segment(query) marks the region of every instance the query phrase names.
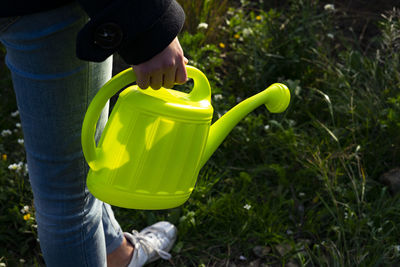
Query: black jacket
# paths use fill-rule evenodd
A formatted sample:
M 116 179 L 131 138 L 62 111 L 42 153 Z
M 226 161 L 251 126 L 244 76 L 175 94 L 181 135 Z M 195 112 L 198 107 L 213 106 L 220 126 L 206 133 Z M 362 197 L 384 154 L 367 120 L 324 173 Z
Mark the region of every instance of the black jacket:
M 163 50 L 178 34 L 182 28 L 184 22 L 185 16 L 184 12 L 179 4 L 174 0 L 78 0 L 79 3 L 87 13 L 91 19 L 82 29 L 78 34 L 76 50 L 77 56 L 81 59 L 90 61 L 101 62 L 114 53 L 118 52 L 126 63 L 134 65 L 148 60 Z M 0 13 L 0 17 L 18 16 L 48 10 L 72 2 L 72 0 L 7 0 L 1 3 Z

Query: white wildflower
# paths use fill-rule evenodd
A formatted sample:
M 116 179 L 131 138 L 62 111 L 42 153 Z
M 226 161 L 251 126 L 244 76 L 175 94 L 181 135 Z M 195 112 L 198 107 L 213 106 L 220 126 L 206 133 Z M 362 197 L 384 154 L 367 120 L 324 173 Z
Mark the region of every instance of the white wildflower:
M 6 267 L 6 264 L 2 262 L 0 262 L 0 267 Z
M 292 127 L 296 125 L 296 121 L 292 120 L 288 120 L 288 123 L 290 127 Z
M 223 99 L 223 95 L 221 94 L 215 94 L 214 97 L 215 102 L 216 101 L 221 100 Z
M 8 167 L 8 169 L 14 171 L 18 171 L 18 166 L 19 168 L 18 164 L 14 163 L 12 165 L 11 163 Z
M 250 28 L 245 28 L 242 33 L 244 37 L 247 37 L 253 34 L 253 30 Z
M 24 144 L 24 139 L 18 139 L 17 142 L 22 145 Z
M 21 128 L 21 123 L 17 123 L 15 124 L 16 128 Z
M 326 4 L 324 7 L 325 10 L 328 11 L 335 11 L 335 7 L 334 4 Z
M 12 133 L 12 131 L 8 129 L 6 129 L 1 132 L 1 136 L 5 137 L 11 135 Z
M 299 197 L 304 197 L 305 195 L 305 193 L 304 192 L 300 192 L 299 195 Z
M 8 166 L 8 168 L 9 170 L 18 172 L 21 171 L 21 170 L 24 165 L 24 163 L 22 162 L 18 162 L 20 163 L 14 163 Z
M 17 111 L 11 113 L 11 117 L 17 117 L 19 114 L 19 110 L 15 110 Z
M 245 209 L 250 210 L 251 209 L 251 205 L 247 204 L 246 204 L 242 207 Z
M 20 210 L 22 214 L 28 213 L 29 211 L 29 206 L 26 205 Z
M 21 263 L 25 263 L 25 259 L 21 259 L 23 258 L 19 259 L 20 264 Z
M 332 33 L 328 33 L 327 36 L 329 39 L 334 39 L 334 35 Z
M 239 260 L 244 261 L 248 260 L 247 259 L 245 256 L 241 255 L 239 256 Z
M 265 131 L 268 131 L 270 129 L 270 125 L 265 125 L 264 128 Z
M 208 28 L 208 24 L 203 22 L 201 24 L 200 22 L 197 28 L 198 29 L 207 29 Z

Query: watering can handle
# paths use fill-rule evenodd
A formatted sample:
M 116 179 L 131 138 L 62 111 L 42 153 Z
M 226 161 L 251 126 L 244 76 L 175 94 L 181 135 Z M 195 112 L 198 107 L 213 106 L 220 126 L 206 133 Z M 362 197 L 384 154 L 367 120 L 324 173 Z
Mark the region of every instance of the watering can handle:
M 96 124 L 100 116 L 101 111 L 106 104 L 108 100 L 120 90 L 136 81 L 136 76 L 132 68 L 130 68 L 116 75 L 105 84 L 98 92 L 93 99 L 88 108 L 83 122 L 81 138 L 83 153 L 87 162 L 91 169 L 95 170 L 98 169 L 96 165 L 97 151 L 94 136 L 96 128 Z M 186 66 L 188 76 L 194 80 L 194 86 L 192 90 L 188 95 L 188 98 L 193 101 L 197 101 L 206 100 L 210 101 L 211 97 L 211 89 L 207 78 L 201 71 L 194 67 L 190 66 Z

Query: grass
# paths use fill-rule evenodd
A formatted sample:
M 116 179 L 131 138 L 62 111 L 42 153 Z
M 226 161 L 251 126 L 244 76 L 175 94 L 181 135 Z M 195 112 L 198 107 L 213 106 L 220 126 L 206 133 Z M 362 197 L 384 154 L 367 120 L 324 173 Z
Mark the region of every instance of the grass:
M 217 10 L 218 1 L 182 1 L 188 15 L 188 23 L 179 39 L 191 64 L 203 70 L 212 85 L 215 120 L 238 102 L 262 90 L 273 82 L 283 82 L 291 89 L 292 103 L 284 114 L 270 114 L 263 108 L 257 109 L 244 119 L 230 134 L 201 171 L 195 191 L 187 203 L 178 208 L 162 211 L 135 211 L 116 208 L 115 213 L 124 229 L 141 228 L 158 220 L 169 220 L 178 226 L 179 237 L 172 251 L 174 266 L 353 266 L 397 266 L 400 262 L 400 195 L 390 195 L 388 188 L 379 182 L 379 176 L 398 166 L 400 147 L 400 52 L 400 10 L 392 10 L 373 22 L 380 31 L 379 35 L 368 36 L 364 31 L 363 38 L 342 23 L 347 14 L 339 9 L 325 10 L 323 4 L 317 1 L 293 1 L 272 9 L 256 1 L 223 1 Z M 1 65 L 0 93 L 1 109 L 0 130 L 11 129 L 12 135 L 0 138 L 0 153 L 8 157 L 0 163 L 1 212 L 0 221 L 0 261 L 11 266 L 20 264 L 20 258 L 30 265 L 40 265 L 41 261 L 35 232 L 33 207 L 27 176 L 8 169 L 9 164 L 24 161 L 23 146 L 16 141 L 22 138 L 22 132 L 14 126 L 18 119 L 9 115 L 16 110 L 9 76 Z M 31 218 L 25 220 L 20 210 L 28 204 Z M 151 266 L 167 266 L 167 262 L 156 262 Z M 197 28 L 198 23 L 206 23 L 209 28 Z

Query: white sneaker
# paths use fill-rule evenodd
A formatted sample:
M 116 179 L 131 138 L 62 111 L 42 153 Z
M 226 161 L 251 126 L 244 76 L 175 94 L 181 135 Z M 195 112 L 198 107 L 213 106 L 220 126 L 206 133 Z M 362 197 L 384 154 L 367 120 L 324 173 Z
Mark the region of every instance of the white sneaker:
M 124 235 L 128 241 L 132 243 L 135 247 L 133 255 L 128 267 L 140 267 L 146 264 L 154 261 L 160 258 L 167 260 L 171 259 L 171 256 L 168 252 L 172 247 L 176 239 L 177 234 L 177 230 L 175 226 L 170 223 L 165 221 L 161 221 L 143 229 L 140 233 L 135 230 L 132 231 L 132 234 L 125 232 Z

